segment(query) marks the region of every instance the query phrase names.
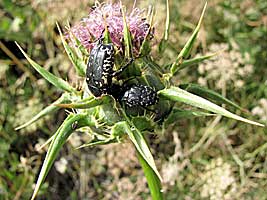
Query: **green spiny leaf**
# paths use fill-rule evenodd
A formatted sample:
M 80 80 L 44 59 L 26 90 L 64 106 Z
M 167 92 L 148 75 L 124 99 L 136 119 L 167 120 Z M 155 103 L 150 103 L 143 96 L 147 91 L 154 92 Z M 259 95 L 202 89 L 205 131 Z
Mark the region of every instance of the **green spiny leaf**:
M 144 57 L 143 56 L 142 60 L 144 63 L 146 65 L 150 68 L 156 72 L 160 75 L 164 74 L 162 73 L 164 72 L 158 64 L 152 60 L 152 58 L 148 56 Z
M 91 147 L 99 145 L 103 145 L 111 143 L 118 142 L 120 137 L 121 136 L 125 134 L 124 124 L 125 122 L 123 121 L 122 123 L 121 121 L 116 123 L 112 126 L 110 133 L 110 137 L 106 139 L 102 140 L 97 140 L 99 139 L 89 142 L 91 143 L 84 144 L 78 147 L 77 149 L 88 147 Z
M 77 149 L 79 149 L 87 147 L 92 147 L 100 145 L 104 145 L 112 143 L 115 143 L 116 141 L 116 139 L 114 138 L 109 138 L 105 140 L 93 141 L 89 143 L 85 144 L 84 144 L 76 148 Z
M 39 148 L 38 146 L 37 151 L 40 151 L 42 149 L 52 141 L 56 135 L 55 133 L 54 135 L 52 135 L 49 139 L 44 142 L 46 143 L 43 143 Z
M 101 122 L 108 126 L 112 126 L 116 123 L 120 121 L 121 121 L 121 116 L 119 114 L 117 106 L 115 99 L 114 100 L 111 96 L 107 96 L 110 97 L 112 101 L 106 104 L 102 104 L 101 106 L 96 107 L 97 111 L 96 116 Z
M 104 42 L 107 44 L 112 42 L 109 31 L 108 32 L 108 28 L 106 24 L 105 25 L 104 38 Z
M 125 50 L 125 57 L 127 58 L 131 58 L 133 57 L 132 48 L 132 41 L 131 34 L 128 27 L 126 18 L 123 6 L 122 5 L 121 3 L 121 10 L 123 17 L 123 22 L 124 26 L 123 31 L 124 40 Z
M 42 75 L 45 79 L 58 88 L 63 90 L 66 91 L 75 93 L 78 92 L 65 81 L 62 79 L 58 77 L 57 77 L 42 67 L 30 58 L 19 45 L 17 42 L 15 42 L 18 47 L 21 51 L 28 61 L 37 72 Z
M 165 126 L 167 126 L 173 123 L 177 122 L 177 120 L 182 119 L 186 119 L 196 117 L 210 116 L 214 116 L 214 114 L 209 113 L 205 112 L 190 110 L 183 110 L 175 108 L 174 108 L 168 117 L 164 122 Z
M 195 41 L 199 32 L 201 26 L 205 11 L 207 6 L 207 1 L 204 6 L 203 10 L 198 23 L 196 27 L 188 41 L 186 43 L 184 47 L 179 54 L 177 58 L 178 62 L 181 59 L 188 57 Z
M 160 42 L 159 47 L 159 53 L 162 54 L 166 48 L 168 39 L 169 37 L 170 21 L 169 5 L 169 1 L 167 0 L 166 1 L 166 15 L 165 30 L 163 37 Z
M 59 32 L 60 34 L 61 40 L 67 54 L 69 58 L 74 66 L 76 71 L 80 76 L 85 77 L 86 67 L 86 65 L 82 59 L 78 57 L 72 49 L 67 43 L 64 38 L 60 28 L 58 24 L 56 24 Z M 74 37 L 73 35 L 72 37 Z
M 125 121 L 121 121 L 116 123 L 112 126 L 111 133 L 111 134 L 114 138 L 120 136 L 118 137 L 125 135 L 126 131 L 125 133 L 125 126 L 124 128 L 125 124 Z
M 148 118 L 144 116 L 138 116 L 136 117 L 132 117 L 132 121 L 136 128 L 141 131 L 154 131 L 155 127 L 155 123 L 154 125 L 150 118 Z
M 219 52 L 216 52 L 212 54 L 207 55 L 194 58 L 186 60 L 183 60 L 181 64 L 177 67 L 175 74 L 181 70 L 187 67 L 203 62 L 203 61 L 211 58 L 217 55 L 219 55 L 217 54 L 221 52 L 222 51 L 217 51 Z
M 204 15 L 207 6 L 207 2 L 206 2 L 202 12 L 201 16 L 197 25 L 191 36 L 181 51 L 176 59 L 176 61 L 172 64 L 171 69 L 171 74 L 175 74 L 180 64 L 181 64 L 183 59 L 189 56 L 190 52 L 197 37 Z
M 31 200 L 34 200 L 41 186 L 41 185 L 45 179 L 61 148 L 73 131 L 78 128 L 85 126 L 93 126 L 94 122 L 86 115 L 80 114 L 70 114 L 59 128 L 55 134 L 50 145 L 44 161 L 34 190 Z
M 60 98 L 50 105 L 45 108 L 36 115 L 30 120 L 24 124 L 23 124 L 20 126 L 15 128 L 15 130 L 18 130 L 26 127 L 40 119 L 46 115 L 52 112 L 54 112 L 60 108 L 56 106 L 56 104 L 67 103 L 69 100 L 69 94 L 65 93 L 66 94 L 63 94 Z
M 99 98 L 97 98 L 91 97 L 87 99 L 82 100 L 81 102 L 77 102 L 69 104 L 55 104 L 56 106 L 64 108 L 82 109 L 86 109 L 98 106 L 103 104 L 107 104 L 112 102 L 113 101 L 111 97 L 109 96 L 103 96 Z
M 210 111 L 214 113 L 222 115 L 226 117 L 241 121 L 255 125 L 259 126 L 263 126 L 265 125 L 249 120 L 232 113 L 221 107 L 203 98 L 188 92 L 177 87 L 170 87 L 170 88 L 162 90 L 158 92 L 161 96 L 173 101 L 181 102 Z
M 147 17 L 147 19 L 150 15 L 149 25 L 149 29 L 147 34 L 143 42 L 142 43 L 139 53 L 139 57 L 147 56 L 151 51 L 150 41 L 151 39 L 151 33 L 153 26 L 152 24 L 153 20 L 154 12 L 154 8 L 152 5 L 150 11 L 149 9 L 149 13 Z
M 78 58 L 83 58 L 83 56 L 89 56 L 88 54 L 88 50 L 84 47 L 80 41 L 75 35 L 72 31 L 71 28 L 70 23 L 69 25 L 68 23 L 67 28 L 69 31 L 69 33 L 71 37 L 72 42 L 74 42 L 74 47 L 72 49 L 75 53 Z M 89 35 L 94 39 L 91 40 L 95 40 L 94 36 L 93 35 Z M 66 41 L 65 39 L 64 41 Z
M 140 58 L 141 57 L 145 56 L 149 54 L 151 50 L 150 42 L 148 41 L 151 39 L 147 38 L 150 36 L 147 36 L 142 43 L 139 53 Z
M 196 84 L 194 84 L 188 83 L 190 84 L 185 84 L 179 85 L 180 88 L 185 90 L 189 92 L 200 96 L 206 98 L 210 99 L 222 104 L 222 103 L 228 105 L 232 106 L 240 110 L 245 110 L 233 102 L 229 100 L 220 94 L 207 88 L 201 86 Z

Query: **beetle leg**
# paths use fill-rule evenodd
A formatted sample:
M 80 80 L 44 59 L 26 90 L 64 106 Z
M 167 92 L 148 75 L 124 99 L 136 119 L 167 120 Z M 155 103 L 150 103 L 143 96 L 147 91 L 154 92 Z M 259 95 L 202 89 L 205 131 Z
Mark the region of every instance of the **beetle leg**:
M 117 76 L 125 70 L 134 60 L 132 57 L 130 60 L 129 58 L 129 61 L 123 66 L 118 70 L 113 72 L 112 74 L 113 78 L 115 76 Z

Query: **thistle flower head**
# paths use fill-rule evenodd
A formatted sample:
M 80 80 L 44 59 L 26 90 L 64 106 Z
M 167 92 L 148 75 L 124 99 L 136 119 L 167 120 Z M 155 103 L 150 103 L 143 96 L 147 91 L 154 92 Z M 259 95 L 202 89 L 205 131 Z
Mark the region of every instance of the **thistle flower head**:
M 102 4 L 96 3 L 94 8 L 90 10 L 88 17 L 84 18 L 77 24 L 69 30 L 68 39 L 70 39 L 70 43 L 74 44 L 74 39 L 77 38 L 86 49 L 90 52 L 94 45 L 96 40 L 100 38 L 104 31 L 106 26 L 107 26 L 112 42 L 117 46 L 119 50 L 123 50 L 123 30 L 124 26 L 123 17 L 120 4 L 112 4 L 104 3 Z M 125 14 L 127 24 L 130 32 L 132 36 L 133 47 L 133 51 L 136 55 L 139 51 L 142 43 L 149 32 L 149 24 L 143 16 L 144 11 L 137 8 L 133 8 L 131 12 Z

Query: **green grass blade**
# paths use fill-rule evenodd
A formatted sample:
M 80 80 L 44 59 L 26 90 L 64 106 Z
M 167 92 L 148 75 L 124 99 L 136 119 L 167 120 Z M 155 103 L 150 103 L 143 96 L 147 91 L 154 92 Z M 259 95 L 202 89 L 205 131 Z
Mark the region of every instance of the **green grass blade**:
M 156 167 L 153 157 L 147 144 L 145 140 L 145 139 L 140 131 L 136 129 L 132 130 L 131 129 L 126 121 L 120 124 L 124 130 L 128 135 L 131 140 L 135 146 L 137 150 L 143 158 L 155 173 L 158 177 L 161 182 L 162 180 L 162 179 Z
M 195 29 L 189 39 L 186 43 L 185 45 L 177 57 L 175 62 L 172 65 L 171 70 L 170 70 L 173 75 L 175 74 L 179 66 L 182 62 L 183 59 L 188 57 L 199 32 L 202 22 L 207 5 L 207 1 L 204 6 L 203 10 L 198 23 Z
M 220 94 L 214 91 L 196 84 L 194 84 L 188 83 L 190 84 L 185 84 L 179 85 L 180 88 L 185 90 L 189 92 L 208 99 L 211 100 L 213 100 L 221 104 L 224 104 L 229 105 L 237 109 L 245 111 L 244 110 L 244 109 L 239 106 L 235 103 L 226 98 Z
M 214 114 L 209 113 L 205 112 L 190 110 L 183 110 L 175 108 L 174 108 L 168 117 L 164 122 L 165 126 L 167 126 L 175 122 L 180 119 L 187 119 L 195 117 L 201 117 L 210 116 L 214 116 Z
M 27 126 L 28 126 L 40 119 L 46 115 L 50 114 L 49 113 L 57 111 L 60 108 L 56 106 L 56 104 L 67 103 L 69 100 L 69 95 L 65 93 L 66 94 L 64 94 L 58 99 L 53 103 L 45 108 L 32 118 L 32 119 L 18 127 L 15 128 L 15 130 L 18 130 L 26 127 Z
M 193 106 L 207 110 L 214 113 L 219 114 L 226 117 L 245 122 L 251 124 L 259 126 L 263 126 L 265 125 L 249 120 L 232 113 L 221 107 L 203 98 L 188 92 L 177 87 L 170 87 L 170 88 L 159 91 L 159 95 L 173 101 L 182 102 L 190 105 Z
M 162 200 L 164 199 L 163 196 L 162 188 L 160 180 L 148 163 L 146 162 L 140 154 L 141 153 L 137 152 L 138 158 L 143 170 L 146 177 L 151 194 L 153 200 Z
M 59 128 L 55 134 L 49 147 L 44 161 L 40 172 L 38 178 L 31 200 L 34 200 L 41 186 L 41 185 L 45 179 L 61 148 L 73 131 L 77 128 L 79 128 L 85 126 L 92 126 L 94 123 L 90 121 L 90 118 L 85 115 L 80 114 L 74 115 L 76 114 L 70 114 Z M 76 128 L 73 128 L 73 124 L 75 124 Z
M 63 90 L 66 91 L 76 93 L 76 90 L 72 87 L 65 81 L 62 79 L 58 77 L 57 77 L 42 67 L 30 58 L 19 45 L 17 42 L 15 42 L 18 47 L 23 54 L 34 69 L 48 81 L 52 84 L 58 88 Z
M 77 73 L 79 75 L 83 77 L 85 77 L 86 71 L 86 65 L 83 60 L 78 57 L 72 49 L 67 43 L 65 40 L 61 30 L 58 24 L 59 23 L 56 23 L 58 30 L 60 34 L 61 40 L 65 50 L 69 58 L 74 66 Z

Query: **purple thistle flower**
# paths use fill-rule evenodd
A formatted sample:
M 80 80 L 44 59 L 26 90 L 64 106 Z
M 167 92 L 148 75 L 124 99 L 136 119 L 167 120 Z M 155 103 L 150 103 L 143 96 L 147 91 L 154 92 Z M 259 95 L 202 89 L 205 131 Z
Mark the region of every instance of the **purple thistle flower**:
M 77 38 L 86 49 L 90 52 L 94 45 L 97 39 L 101 37 L 103 32 L 105 28 L 105 24 L 107 25 L 110 37 L 114 45 L 116 45 L 119 50 L 123 52 L 123 29 L 124 25 L 123 22 L 123 18 L 120 4 L 110 4 L 106 3 L 102 4 L 96 3 L 95 7 L 89 13 L 88 17 L 84 18 L 76 25 L 69 30 L 67 37 L 72 45 L 76 43 L 74 38 Z M 126 18 L 127 24 L 132 36 L 133 47 L 133 51 L 136 56 L 138 54 L 142 43 L 146 37 L 149 32 L 149 25 L 143 16 L 144 11 L 134 7 L 130 14 L 126 14 Z

